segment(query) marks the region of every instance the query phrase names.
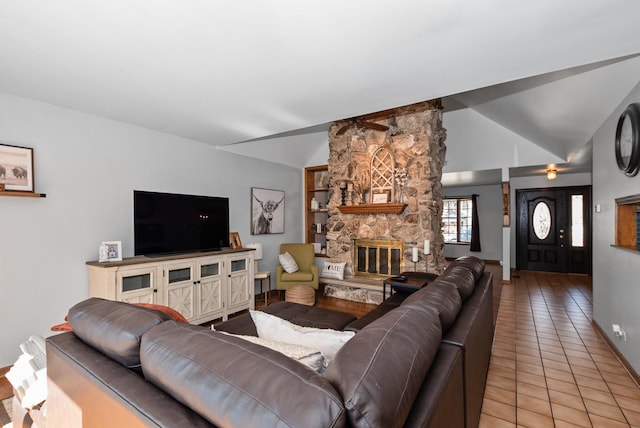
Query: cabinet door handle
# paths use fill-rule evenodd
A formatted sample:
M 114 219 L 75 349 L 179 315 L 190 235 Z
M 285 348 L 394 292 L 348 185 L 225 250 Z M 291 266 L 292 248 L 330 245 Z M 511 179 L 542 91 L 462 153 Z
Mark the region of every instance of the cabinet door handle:
M 158 290 L 157 289 L 153 289 L 153 292 L 156 293 L 157 293 Z

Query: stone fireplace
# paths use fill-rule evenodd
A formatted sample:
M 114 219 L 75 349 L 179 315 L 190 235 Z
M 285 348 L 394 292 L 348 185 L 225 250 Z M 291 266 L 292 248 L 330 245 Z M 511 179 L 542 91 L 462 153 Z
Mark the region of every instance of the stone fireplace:
M 333 124 L 329 133 L 330 152 L 328 166 L 330 185 L 327 228 L 327 253 L 332 260 L 346 262 L 344 280 L 355 277 L 387 277 L 405 270 L 440 272 L 445 264 L 443 252 L 444 245 L 441 229 L 442 197 L 441 190 L 441 178 L 446 149 L 444 143 L 446 131 L 442 126 L 442 103 L 438 99 L 361 117 L 339 121 Z M 422 251 L 425 239 L 430 241 L 430 254 L 426 255 Z M 412 263 L 412 249 L 418 247 L 419 262 Z M 397 242 L 393 249 L 384 243 Z

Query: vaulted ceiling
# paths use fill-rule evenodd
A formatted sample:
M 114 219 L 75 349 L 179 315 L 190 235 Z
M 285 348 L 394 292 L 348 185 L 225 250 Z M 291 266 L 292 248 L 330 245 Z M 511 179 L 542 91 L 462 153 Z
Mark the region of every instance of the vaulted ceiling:
M 215 2 L 208 0 L 171 1 L 167 0 L 66 0 L 62 3 L 42 0 L 9 0 L 0 2 L 0 91 L 223 147 L 242 142 L 287 133 L 317 132 L 332 121 L 440 97 L 445 99 L 446 113 L 467 108 L 570 164 L 590 166 L 590 141 L 593 134 L 640 80 L 640 2 L 633 0 L 579 0 L 522 2 L 442 0 L 330 0 L 314 2 L 288 0 Z

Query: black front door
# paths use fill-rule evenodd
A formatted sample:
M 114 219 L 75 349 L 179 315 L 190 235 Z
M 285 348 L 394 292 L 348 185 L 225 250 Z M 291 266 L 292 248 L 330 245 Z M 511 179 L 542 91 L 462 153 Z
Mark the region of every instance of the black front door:
M 516 207 L 517 211 L 516 228 L 516 266 L 518 270 L 528 270 L 569 273 L 591 273 L 591 235 L 590 186 L 516 190 Z

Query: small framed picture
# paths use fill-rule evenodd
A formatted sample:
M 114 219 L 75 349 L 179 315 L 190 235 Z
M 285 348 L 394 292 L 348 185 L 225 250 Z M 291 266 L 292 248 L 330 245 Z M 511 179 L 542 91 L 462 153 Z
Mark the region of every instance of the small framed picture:
M 32 148 L 13 146 L 0 143 L 0 181 L 4 186 L 6 191 L 13 191 L 34 192 L 34 173 L 33 150 Z
M 380 192 L 372 194 L 372 203 L 374 204 L 389 203 L 390 197 L 390 192 L 388 191 L 383 191 L 385 192 Z
M 105 262 L 122 261 L 122 245 L 121 241 L 103 241 L 99 249 L 99 262 Z
M 231 248 L 235 249 L 242 248 L 243 248 L 242 245 L 239 233 L 237 232 L 230 232 L 229 237 Z

